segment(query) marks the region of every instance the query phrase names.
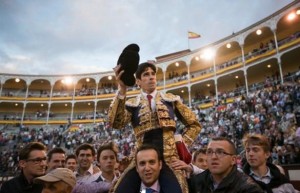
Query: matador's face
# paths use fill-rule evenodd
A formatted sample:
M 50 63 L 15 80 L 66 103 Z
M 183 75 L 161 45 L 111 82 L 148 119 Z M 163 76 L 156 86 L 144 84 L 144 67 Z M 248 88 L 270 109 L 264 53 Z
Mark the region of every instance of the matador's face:
M 154 71 L 149 67 L 141 74 L 141 79 L 137 79 L 136 83 L 143 91 L 149 94 L 153 92 L 156 88 L 156 72 Z

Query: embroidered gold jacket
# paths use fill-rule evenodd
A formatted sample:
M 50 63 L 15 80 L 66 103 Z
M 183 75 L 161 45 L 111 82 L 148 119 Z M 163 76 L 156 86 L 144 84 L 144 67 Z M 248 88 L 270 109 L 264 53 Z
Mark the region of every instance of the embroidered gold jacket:
M 175 116 L 185 125 L 186 129 L 182 136 L 186 145 L 191 145 L 194 140 L 200 132 L 201 128 L 200 124 L 196 118 L 195 114 L 185 105 L 181 102 L 180 97 L 169 93 L 165 94 L 158 91 L 154 99 L 156 108 L 154 112 L 152 112 L 146 98 L 141 94 L 126 101 L 126 99 L 119 99 L 116 95 L 109 109 L 108 118 L 109 118 L 109 122 L 112 128 L 119 129 L 124 128 L 127 124 L 131 123 L 135 134 L 138 146 L 141 145 L 144 133 L 153 129 L 162 128 L 164 137 L 164 149 L 171 152 L 164 152 L 165 161 L 170 161 L 165 158 L 170 158 L 173 156 L 178 157 L 175 145 L 174 137 L 174 133 L 176 129 L 176 125 Z
M 146 132 L 154 129 L 161 128 L 163 131 L 163 154 L 165 162 L 169 165 L 173 158 L 179 158 L 175 144 L 174 134 L 176 130 L 176 124 L 175 117 L 185 125 L 185 131 L 182 135 L 184 143 L 187 145 L 191 145 L 194 140 L 200 132 L 201 128 L 200 124 L 196 118 L 195 114 L 185 105 L 181 102 L 180 97 L 169 93 L 165 94 L 158 91 L 155 97 L 155 110 L 152 112 L 147 99 L 141 94 L 126 101 L 127 98 L 121 99 L 116 96 L 110 106 L 108 116 L 111 127 L 117 129 L 125 128 L 124 127 L 131 122 L 137 142 L 137 148 L 143 143 L 143 137 Z M 187 185 L 184 177 L 181 171 L 173 171 L 177 178 L 182 188 L 183 192 L 187 192 Z M 134 162 L 127 168 L 129 169 L 134 167 Z

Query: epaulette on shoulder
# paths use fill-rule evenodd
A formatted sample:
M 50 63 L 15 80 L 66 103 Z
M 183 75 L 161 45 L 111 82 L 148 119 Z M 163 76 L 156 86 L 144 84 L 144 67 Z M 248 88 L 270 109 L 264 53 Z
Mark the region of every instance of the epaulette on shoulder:
M 164 93 L 166 94 L 162 93 L 161 92 L 161 96 L 164 100 L 169 102 L 180 101 L 180 97 L 177 95 L 175 95 L 171 93 Z
M 133 107 L 137 107 L 139 105 L 140 97 L 135 97 L 128 99 L 125 104 L 126 106 Z

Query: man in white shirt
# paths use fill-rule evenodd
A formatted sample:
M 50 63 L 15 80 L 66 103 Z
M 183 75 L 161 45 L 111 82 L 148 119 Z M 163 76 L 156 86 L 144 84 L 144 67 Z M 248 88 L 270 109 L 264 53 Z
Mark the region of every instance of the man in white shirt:
M 93 165 L 93 163 L 95 156 L 95 150 L 93 146 L 89 144 L 81 144 L 76 150 L 76 154 L 78 162 L 78 169 L 76 173 L 77 183 L 89 183 L 95 181 L 100 175 L 100 169 L 97 167 Z
M 117 149 L 116 145 L 112 142 L 109 143 L 101 146 L 100 146 L 97 152 L 97 158 L 99 166 L 101 171 L 99 173 L 98 178 L 91 182 L 81 182 L 76 185 L 73 191 L 73 193 L 104 193 L 108 192 L 111 187 L 111 186 L 117 179 L 116 175 L 115 174 L 115 168 L 117 157 Z

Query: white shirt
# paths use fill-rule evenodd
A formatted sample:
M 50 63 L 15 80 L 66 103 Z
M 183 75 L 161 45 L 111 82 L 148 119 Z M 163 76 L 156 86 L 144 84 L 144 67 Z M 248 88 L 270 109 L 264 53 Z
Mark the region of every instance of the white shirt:
M 90 183 L 96 180 L 97 180 L 101 173 L 100 172 L 94 173 L 93 165 L 91 164 L 90 168 L 86 171 L 84 175 L 81 175 L 77 172 L 75 172 L 77 180 L 77 183 Z
M 272 176 L 270 172 L 270 171 L 269 167 L 267 173 L 263 176 L 261 176 L 261 177 L 255 174 L 251 168 L 250 171 L 249 175 L 253 177 L 255 180 L 260 181 L 266 184 L 269 184 L 272 178 Z
M 112 182 L 108 181 L 102 174 L 102 172 L 98 172 L 100 173 L 100 178 L 101 178 L 103 182 L 113 183 L 114 182 L 118 179 L 116 175 L 114 175 L 114 178 Z
M 155 101 L 155 97 L 157 93 L 157 90 L 154 90 L 152 93 L 148 94 L 144 92 L 142 92 L 142 94 L 144 97 L 144 98 L 148 100 L 147 97 L 147 95 L 151 95 L 152 97 L 151 103 L 151 107 L 152 111 L 155 111 L 156 106 Z
M 146 193 L 146 188 L 150 188 L 154 190 L 154 193 L 159 193 L 160 191 L 160 185 L 157 179 L 156 182 L 150 187 L 145 186 L 143 182 L 142 181 L 140 192 L 142 193 Z

